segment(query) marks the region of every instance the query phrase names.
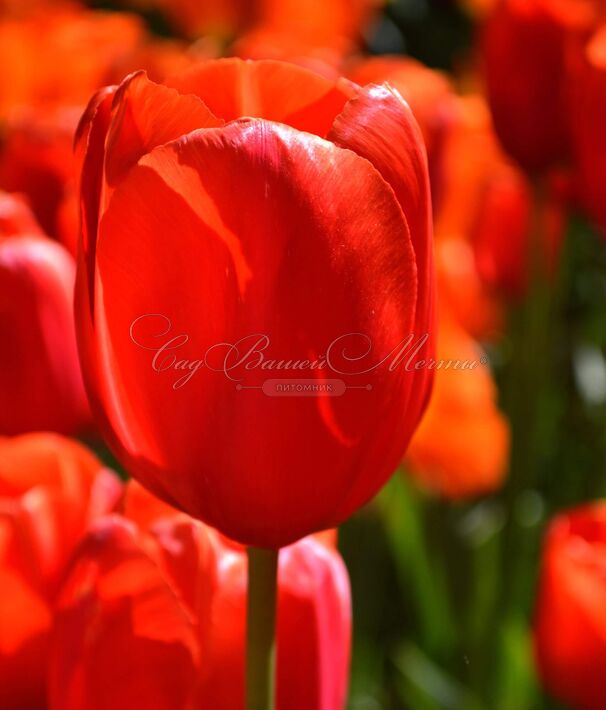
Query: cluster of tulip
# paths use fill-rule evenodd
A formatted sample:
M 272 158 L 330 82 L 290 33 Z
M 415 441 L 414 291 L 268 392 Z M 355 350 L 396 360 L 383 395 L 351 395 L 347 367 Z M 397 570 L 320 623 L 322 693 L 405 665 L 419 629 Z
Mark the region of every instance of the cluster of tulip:
M 600 0 L 500 0 L 462 3 L 448 10 L 477 23 L 477 38 L 456 70 L 446 74 L 402 53 L 368 55 L 373 37 L 408 32 L 397 2 L 327 0 L 121 0 L 102 12 L 75 0 L 0 0 L 0 52 L 5 76 L 0 93 L 0 708 L 8 710 L 112 710 L 129 709 L 298 710 L 390 707 L 530 710 L 555 698 L 578 710 L 606 707 L 605 671 L 606 507 L 602 480 L 579 484 L 581 464 L 603 470 L 605 447 L 595 440 L 582 449 L 573 427 L 590 419 L 601 441 L 606 423 L 606 326 L 600 296 L 606 295 L 606 247 L 591 234 L 606 229 L 606 37 Z M 574 254 L 582 240 L 594 247 L 584 262 Z M 591 305 L 583 310 L 574 300 L 577 289 Z M 399 466 L 401 473 L 369 504 Z

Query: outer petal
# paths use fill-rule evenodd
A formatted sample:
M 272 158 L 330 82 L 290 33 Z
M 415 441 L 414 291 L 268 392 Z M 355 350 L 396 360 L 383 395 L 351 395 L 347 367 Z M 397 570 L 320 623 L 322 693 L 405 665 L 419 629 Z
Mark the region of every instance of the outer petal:
M 75 135 L 75 151 L 80 167 L 80 182 L 79 186 L 80 198 L 82 238 L 78 252 L 79 264 L 85 267 L 78 269 L 78 277 L 77 292 L 79 289 L 78 283 L 88 293 L 92 282 L 101 196 L 103 184 L 103 168 L 105 152 L 105 142 L 111 119 L 111 109 L 117 86 L 110 86 L 99 90 L 91 99 L 81 119 Z M 90 292 L 90 308 L 92 308 L 92 292 Z
M 170 79 L 167 83 L 183 93 L 193 93 L 199 96 L 215 115 L 228 121 L 243 117 L 257 117 L 283 123 L 303 131 L 307 131 L 323 137 L 328 131 L 335 117 L 341 110 L 351 94 L 348 85 L 344 82 L 335 83 L 299 66 L 283 62 L 267 60 L 253 62 L 235 58 L 203 63 L 177 77 Z
M 409 107 L 399 95 L 387 85 L 369 85 L 347 104 L 342 114 L 337 117 L 328 137 L 338 145 L 351 149 L 372 163 L 394 190 L 408 223 L 417 264 L 418 282 L 418 300 L 416 309 L 414 330 L 417 337 L 429 336 L 418 353 L 418 360 L 425 360 L 433 354 L 435 348 L 434 333 L 434 306 L 435 290 L 433 260 L 433 240 L 430 190 L 426 154 L 421 133 Z M 411 394 L 409 405 L 409 416 L 417 423 L 428 401 L 432 379 L 432 371 L 428 369 L 409 374 L 407 385 Z
M 198 132 L 149 154 L 116 191 L 101 226 L 97 270 L 96 348 L 102 368 L 96 391 L 118 443 L 117 452 L 133 475 L 178 506 L 241 542 L 278 546 L 339 522 L 343 495 L 359 478 L 364 499 L 371 496 L 394 468 L 414 425 L 402 397 L 404 373 L 375 366 L 410 334 L 416 300 L 416 266 L 404 218 L 392 191 L 368 161 L 312 136 L 262 121 L 250 121 Z M 237 390 L 235 381 L 205 366 L 179 387 L 183 373 L 162 357 L 163 373 L 153 370 L 153 350 L 175 335 L 187 335 L 186 347 L 167 354 L 191 361 L 202 358 L 210 347 L 259 334 L 270 336 L 270 359 L 316 360 L 337 338 L 366 333 L 372 345 L 358 335 L 348 342 L 360 358 L 353 367 L 342 349 L 333 348 L 333 368 L 370 372 L 344 377 L 352 388 L 341 397 L 268 397 L 258 390 Z M 239 369 L 245 386 L 262 387 L 267 371 Z M 210 365 L 219 367 L 217 350 L 210 354 Z M 302 374 L 321 380 L 317 369 Z

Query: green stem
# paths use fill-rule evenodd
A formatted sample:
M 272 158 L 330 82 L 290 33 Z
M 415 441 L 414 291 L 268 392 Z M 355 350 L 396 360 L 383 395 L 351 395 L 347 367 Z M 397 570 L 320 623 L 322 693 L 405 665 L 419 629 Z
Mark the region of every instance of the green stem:
M 277 581 L 278 551 L 249 547 L 247 551 L 248 557 L 247 647 L 246 654 L 246 710 L 273 710 L 275 706 L 275 648 Z

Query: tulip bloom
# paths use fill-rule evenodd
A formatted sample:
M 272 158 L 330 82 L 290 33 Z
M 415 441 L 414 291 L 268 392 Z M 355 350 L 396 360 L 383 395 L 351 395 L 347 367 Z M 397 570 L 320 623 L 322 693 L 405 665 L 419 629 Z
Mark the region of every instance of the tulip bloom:
M 426 413 L 411 442 L 407 455 L 408 468 L 412 476 L 430 491 L 452 499 L 468 498 L 494 492 L 502 483 L 507 469 L 509 449 L 509 428 L 506 420 L 498 409 L 496 402 L 496 388 L 481 349 L 456 321 L 445 305 L 440 305 L 436 376 L 432 397 Z
M 7 121 L 4 127 L 5 134 L 0 155 L 0 188 L 25 195 L 38 221 L 46 234 L 62 242 L 74 255 L 76 241 L 71 230 L 67 233 L 63 228 L 62 209 L 75 177 L 75 168 L 73 156 L 73 135 L 78 119 L 78 109 L 67 109 L 63 107 L 56 110 L 46 110 L 42 114 L 35 110 L 24 111 Z
M 244 634 L 246 611 L 246 555 L 209 528 L 135 491 L 126 494 L 126 511 L 140 523 L 113 515 L 98 523 L 81 549 L 59 601 L 54 631 L 49 692 L 50 710 L 92 710 L 110 707 L 119 710 L 133 707 L 133 702 L 155 710 L 180 710 L 191 707 L 208 707 L 217 710 L 233 710 L 244 706 Z M 351 626 L 349 583 L 345 567 L 336 550 L 311 537 L 281 551 L 278 580 L 277 681 L 277 710 L 342 710 L 346 697 Z
M 95 457 L 79 444 L 53 434 L 29 434 L 12 439 L 0 438 L 0 706 L 5 710 L 35 710 L 45 706 L 45 680 L 47 657 L 48 635 L 52 620 L 52 606 L 72 552 L 92 520 L 114 508 L 121 494 L 121 486 L 117 478 L 102 467 Z
M 43 233 L 28 204 L 22 196 L 0 191 L 0 238 L 20 234 L 38 235 L 43 237 Z
M 172 82 L 175 89 L 153 84 L 141 72 L 98 94 L 87 109 L 79 131 L 78 150 L 84 165 L 81 177 L 83 236 L 76 297 L 81 360 L 94 408 L 109 443 L 127 471 L 163 499 L 241 543 L 278 548 L 312 532 L 336 526 L 370 498 L 396 468 L 427 401 L 432 373 L 391 364 L 412 333 L 421 340 L 415 350 L 421 360 L 431 351 L 433 288 L 430 206 L 426 160 L 420 132 L 406 103 L 388 86 L 359 87 L 348 82 L 332 82 L 291 64 L 226 60 L 202 64 Z M 298 383 L 325 392 L 324 396 L 295 396 Z
M 3 344 L 0 350 L 0 434 L 14 434 L 37 430 L 50 430 L 62 433 L 74 433 L 88 426 L 90 417 L 77 354 L 73 315 L 73 297 L 75 266 L 72 256 L 59 244 L 41 236 L 16 235 L 0 238 L 0 336 Z
M 497 132 L 507 152 L 529 172 L 542 171 L 570 157 L 569 97 L 566 76 L 570 37 L 590 27 L 599 4 L 594 8 L 591 3 L 560 2 L 556 0 L 501 0 L 488 18 L 484 29 L 482 47 L 488 94 Z
M 573 141 L 578 178 L 578 198 L 589 214 L 605 232 L 606 230 L 606 168 L 603 157 L 606 145 L 603 128 L 606 111 L 606 27 L 602 27 L 576 54 L 572 80 L 575 100 L 572 105 L 573 117 Z
M 585 505 L 557 516 L 550 525 L 545 538 L 539 587 L 535 612 L 534 633 L 537 663 L 541 678 L 546 687 L 554 696 L 576 710 L 600 710 L 606 706 L 606 688 L 604 684 L 604 669 L 606 665 L 606 636 L 605 632 L 606 586 L 604 571 L 606 564 L 606 503 L 598 502 Z

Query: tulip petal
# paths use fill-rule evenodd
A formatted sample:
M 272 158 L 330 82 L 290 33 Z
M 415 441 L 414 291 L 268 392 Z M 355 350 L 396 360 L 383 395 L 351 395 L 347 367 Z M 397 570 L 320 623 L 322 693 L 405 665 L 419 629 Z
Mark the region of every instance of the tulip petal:
M 115 186 L 138 161 L 144 155 L 154 148 L 177 138 L 198 128 L 222 126 L 225 122 L 213 115 L 200 99 L 192 95 L 180 95 L 177 91 L 155 83 L 149 80 L 143 70 L 126 77 L 115 94 L 113 117 L 107 136 L 105 169 L 107 182 L 111 186 Z
M 263 545 L 287 544 L 316 526 L 320 529 L 335 525 L 335 510 L 352 481 L 372 466 L 378 487 L 393 470 L 409 435 L 408 411 L 391 392 L 403 386 L 404 373 L 373 366 L 400 345 L 412 328 L 416 299 L 416 265 L 404 217 L 391 189 L 367 160 L 313 136 L 261 120 L 249 120 L 195 132 L 144 157 L 115 192 L 101 224 L 98 245 L 96 335 L 101 374 L 97 392 L 118 441 L 118 455 L 144 484 L 162 491 L 166 461 L 171 465 L 171 491 L 179 507 L 239 540 Z M 267 333 L 274 357 L 312 360 L 322 355 L 335 339 L 363 333 L 372 345 L 365 362 L 369 372 L 347 372 L 347 386 L 357 387 L 341 397 L 275 397 L 236 389 L 237 381 L 204 366 L 192 373 L 191 366 L 213 346 Z M 259 388 L 271 375 L 257 368 L 243 384 Z M 183 337 L 155 360 L 153 350 L 175 335 Z M 346 352 L 335 349 L 338 365 L 348 365 Z M 299 376 L 322 382 L 317 370 Z M 306 449 L 306 455 L 293 456 L 292 445 Z M 216 348 L 208 364 L 217 367 Z M 234 484 L 241 488 L 237 497 L 232 494 Z
M 417 363 L 425 360 L 433 354 L 435 348 L 434 319 L 434 300 L 435 296 L 432 235 L 431 198 L 426 153 L 421 132 L 407 103 L 387 84 L 380 86 L 371 84 L 362 89 L 345 107 L 343 111 L 336 119 L 328 137 L 334 144 L 350 149 L 371 162 L 393 189 L 407 219 L 418 270 L 418 296 L 414 331 L 417 338 L 427 338 L 417 352 Z M 411 398 L 408 405 L 410 418 L 418 422 L 428 401 L 433 377 L 431 370 L 425 368 L 415 372 L 414 383 L 408 382 Z M 355 492 L 347 506 L 354 510 Z
M 197 661 L 197 644 L 193 629 L 158 567 L 144 549 L 143 543 L 133 526 L 117 517 L 103 520 L 85 541 L 58 603 L 54 633 L 57 640 L 51 653 L 49 691 L 50 707 L 54 710 L 79 710 L 85 707 L 94 710 L 110 707 L 120 710 L 140 706 L 156 710 L 187 706 L 187 698 L 195 681 L 195 665 Z
M 370 161 L 394 190 L 407 220 L 418 267 L 419 281 L 419 299 L 417 321 L 427 323 L 428 313 L 433 307 L 433 265 L 431 204 L 426 153 L 421 133 L 409 107 L 399 94 L 386 84 L 382 86 L 374 85 L 367 86 L 348 102 L 343 111 L 335 120 L 327 138 L 339 146 L 350 149 Z
M 253 62 L 232 58 L 218 61 L 203 63 L 167 83 L 183 93 L 193 93 L 200 97 L 215 115 L 229 121 L 244 117 L 256 117 L 284 123 L 300 130 L 324 137 L 330 128 L 335 117 L 342 109 L 351 94 L 346 83 L 335 83 L 301 67 L 283 62 L 268 60 Z

